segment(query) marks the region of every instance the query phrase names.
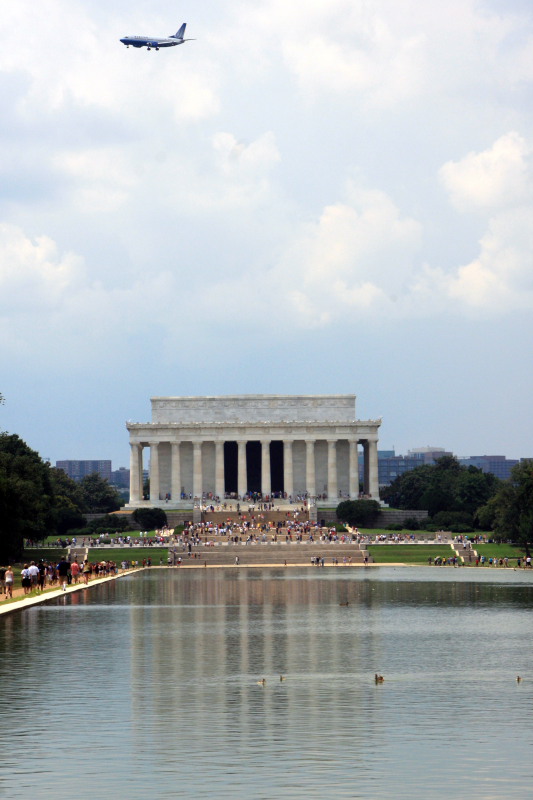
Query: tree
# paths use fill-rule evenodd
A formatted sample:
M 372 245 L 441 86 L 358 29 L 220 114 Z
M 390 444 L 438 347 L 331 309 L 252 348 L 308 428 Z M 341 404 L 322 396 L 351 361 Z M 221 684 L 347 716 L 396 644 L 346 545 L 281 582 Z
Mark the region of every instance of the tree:
M 63 470 L 51 467 L 50 475 L 54 492 L 54 514 L 55 528 L 58 535 L 62 537 L 67 535 L 70 530 L 82 528 L 87 524 L 84 514 L 86 507 L 82 491 L 79 484 L 72 480 Z
M 380 504 L 374 500 L 360 500 L 352 501 L 348 500 L 340 503 L 337 507 L 336 511 L 338 520 L 345 522 L 351 526 L 372 527 L 380 511 Z
M 510 480 L 502 485 L 495 496 L 493 503 L 495 511 L 495 534 L 498 539 L 507 541 L 508 540 L 523 547 L 527 555 L 531 555 L 531 550 L 533 543 L 533 460 L 524 460 L 512 468 Z
M 131 530 L 128 517 L 126 515 L 114 514 L 107 514 L 105 515 L 94 519 L 89 523 L 88 528 L 95 532 L 111 532 L 116 533 Z
M 167 516 L 163 509 L 157 508 L 137 508 L 134 511 L 132 516 L 136 523 L 140 525 L 141 530 L 150 530 L 159 529 L 166 525 L 167 525 Z
M 0 432 L 0 563 L 19 557 L 22 551 L 24 538 L 41 539 L 54 529 L 54 516 L 53 511 L 54 497 L 49 465 L 17 435 Z
M 391 507 L 403 509 L 422 509 L 421 501 L 425 491 L 429 488 L 432 474 L 432 467 L 429 465 L 422 465 L 397 477 L 390 486 L 386 487 L 380 492 L 382 499 L 388 503 Z
M 486 504 L 478 508 L 475 513 L 474 520 L 477 528 L 484 531 L 490 531 L 494 529 L 497 511 L 496 502 L 496 496 L 493 496 Z
M 431 518 L 443 512 L 461 512 L 465 517 L 464 524 L 471 524 L 472 518 L 478 508 L 485 505 L 495 493 L 500 483 L 496 477 L 473 466 L 462 467 L 454 456 L 443 456 L 433 465 L 423 465 L 401 475 L 389 486 L 382 491 L 382 498 L 392 506 L 401 509 L 417 509 L 426 510 Z
M 107 480 L 103 478 L 97 473 L 93 473 L 83 478 L 79 485 L 85 507 L 89 513 L 106 513 L 118 510 L 124 504 L 124 500 L 114 487 L 111 486 Z

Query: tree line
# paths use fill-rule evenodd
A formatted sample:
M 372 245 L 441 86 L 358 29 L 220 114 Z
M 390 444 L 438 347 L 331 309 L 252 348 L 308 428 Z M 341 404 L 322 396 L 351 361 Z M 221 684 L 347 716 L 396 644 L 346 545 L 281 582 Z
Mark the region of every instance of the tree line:
M 433 465 L 423 465 L 396 478 L 390 485 L 381 490 L 381 497 L 390 507 L 406 511 L 406 522 L 410 523 L 408 510 L 427 510 L 429 520 L 425 526 L 428 530 L 447 529 L 457 533 L 465 533 L 476 530 L 491 531 L 496 540 L 513 542 L 522 546 L 528 554 L 533 542 L 533 460 L 525 460 L 514 466 L 509 481 L 502 481 L 493 475 L 473 466 L 463 467 L 454 456 L 443 456 Z M 372 501 L 345 501 L 337 506 L 338 519 L 363 527 L 374 523 L 379 512 L 379 505 Z M 416 520 L 412 520 L 413 527 L 417 527 Z
M 108 482 L 97 474 L 89 475 L 78 483 L 69 478 L 64 471 L 53 467 L 46 462 L 17 435 L 3 432 L 0 436 L 0 564 L 19 558 L 22 552 L 24 539 L 40 540 L 49 535 L 65 536 L 68 532 L 86 525 L 86 514 L 91 513 L 105 514 L 119 509 L 123 503 L 121 496 Z

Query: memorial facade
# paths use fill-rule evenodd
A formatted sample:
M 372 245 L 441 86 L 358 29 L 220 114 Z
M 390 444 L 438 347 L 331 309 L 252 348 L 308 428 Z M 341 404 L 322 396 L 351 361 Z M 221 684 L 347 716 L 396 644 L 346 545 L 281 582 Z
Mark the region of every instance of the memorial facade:
M 254 492 L 265 498 L 276 497 L 293 498 L 306 496 L 334 506 L 342 498 L 357 498 L 362 494 L 379 500 L 378 467 L 378 430 L 382 420 L 355 420 L 355 395 L 239 395 L 207 397 L 156 397 L 151 399 L 152 423 L 127 423 L 130 440 L 130 508 L 147 504 L 179 507 L 204 498 L 242 498 Z M 144 452 L 150 449 L 150 497 L 143 498 Z M 359 475 L 358 446 L 363 448 L 363 474 Z

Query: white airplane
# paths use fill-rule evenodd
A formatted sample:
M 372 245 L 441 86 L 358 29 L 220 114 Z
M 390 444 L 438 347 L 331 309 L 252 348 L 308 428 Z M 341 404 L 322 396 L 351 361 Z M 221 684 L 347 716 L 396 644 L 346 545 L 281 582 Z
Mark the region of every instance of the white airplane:
M 186 23 L 183 23 L 177 32 L 169 37 L 163 38 L 140 36 L 127 36 L 119 40 L 125 45 L 140 48 L 146 46 L 148 50 L 154 49 L 158 50 L 163 47 L 171 47 L 182 44 L 187 41 L 194 40 L 184 38 Z

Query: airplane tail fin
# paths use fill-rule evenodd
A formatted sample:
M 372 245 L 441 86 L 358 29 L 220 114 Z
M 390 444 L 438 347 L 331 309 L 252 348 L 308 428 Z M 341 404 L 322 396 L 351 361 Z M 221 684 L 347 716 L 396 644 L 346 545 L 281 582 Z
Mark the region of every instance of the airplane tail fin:
M 186 23 L 183 23 L 179 29 L 176 33 L 172 35 L 172 38 L 183 39 L 186 27 Z

